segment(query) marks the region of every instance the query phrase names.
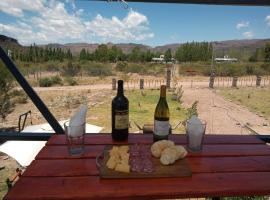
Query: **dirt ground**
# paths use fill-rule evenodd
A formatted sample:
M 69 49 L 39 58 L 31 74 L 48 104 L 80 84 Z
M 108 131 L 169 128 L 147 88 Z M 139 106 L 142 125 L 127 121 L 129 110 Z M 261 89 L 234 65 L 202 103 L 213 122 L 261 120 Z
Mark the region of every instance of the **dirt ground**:
M 269 120 L 255 113 L 250 112 L 248 109 L 239 104 L 225 100 L 224 98 L 217 94 L 216 90 L 214 90 L 204 87 L 197 87 L 195 88 L 184 88 L 183 102 L 184 106 L 190 106 L 195 100 L 199 101 L 198 105 L 198 109 L 199 117 L 207 122 L 207 127 L 206 134 L 250 134 L 250 131 L 244 126 L 247 124 L 252 128 L 257 129 L 259 127 L 263 128 L 263 124 L 268 124 L 264 127 L 264 131 L 266 128 L 270 133 L 270 125 Z
M 270 132 L 270 128 L 269 118 L 268 120 L 257 114 L 250 112 L 247 108 L 235 103 L 224 99 L 224 98 L 217 94 L 216 90 L 210 89 L 204 84 L 198 84 L 191 87 L 188 83 L 184 82 L 183 87 L 184 91 L 183 100 L 183 105 L 188 108 L 195 100 L 199 101 L 198 105 L 199 117 L 207 122 L 207 134 L 247 134 L 251 133 L 244 127 L 247 123 L 251 127 L 253 127 L 257 130 L 264 128 L 263 132 Z M 73 111 L 84 101 L 93 102 L 96 104 L 101 103 L 103 98 L 111 94 L 111 84 L 97 84 L 93 85 L 83 85 L 73 86 L 51 87 L 45 88 L 35 87 L 35 90 L 53 113 L 58 120 L 63 120 L 70 116 Z M 18 115 L 32 109 L 32 120 L 34 124 L 46 123 L 47 122 L 29 99 L 27 104 L 21 104 L 16 106 L 14 111 L 7 118 L 6 122 L 2 123 L 3 127 L 12 126 L 16 126 L 18 122 Z M 263 124 L 267 124 L 268 125 L 262 128 Z M 61 99 L 61 105 L 57 105 Z

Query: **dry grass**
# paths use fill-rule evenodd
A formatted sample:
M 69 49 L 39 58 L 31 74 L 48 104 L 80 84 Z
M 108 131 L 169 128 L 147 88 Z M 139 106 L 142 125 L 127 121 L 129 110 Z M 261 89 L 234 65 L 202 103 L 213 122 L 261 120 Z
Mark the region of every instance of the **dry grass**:
M 263 116 L 268 119 L 270 119 L 270 88 L 258 88 L 252 87 L 254 88 L 242 88 L 238 89 L 232 88 L 221 89 L 217 91 L 217 92 L 223 96 L 228 100 L 230 100 L 239 104 L 241 104 L 247 107 L 250 111 L 258 114 Z

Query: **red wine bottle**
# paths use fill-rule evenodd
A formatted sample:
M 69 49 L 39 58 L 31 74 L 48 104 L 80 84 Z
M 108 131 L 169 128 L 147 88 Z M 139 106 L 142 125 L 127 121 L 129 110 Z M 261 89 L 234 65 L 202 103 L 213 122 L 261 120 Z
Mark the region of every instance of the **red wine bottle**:
M 112 138 L 117 141 L 122 141 L 127 139 L 128 138 L 129 128 L 129 103 L 128 99 L 124 96 L 123 85 L 123 80 L 118 80 L 118 85 L 117 94 L 112 101 Z

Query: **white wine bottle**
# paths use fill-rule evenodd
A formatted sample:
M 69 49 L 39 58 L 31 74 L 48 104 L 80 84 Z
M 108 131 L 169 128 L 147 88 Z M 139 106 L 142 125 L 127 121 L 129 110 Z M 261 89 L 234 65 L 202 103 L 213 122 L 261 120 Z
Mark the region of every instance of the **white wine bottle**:
M 166 87 L 165 85 L 161 85 L 160 94 L 160 98 L 155 110 L 154 119 L 154 129 L 153 140 L 156 141 L 166 139 L 168 139 L 169 131 L 170 133 L 169 116 L 170 116 L 169 109 L 166 98 Z

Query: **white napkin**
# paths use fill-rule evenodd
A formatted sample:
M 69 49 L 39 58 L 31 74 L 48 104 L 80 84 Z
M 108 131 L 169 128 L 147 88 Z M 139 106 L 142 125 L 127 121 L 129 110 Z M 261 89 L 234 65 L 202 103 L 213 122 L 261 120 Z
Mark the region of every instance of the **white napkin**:
M 197 116 L 193 115 L 190 119 L 191 120 L 188 120 L 187 126 L 188 132 L 194 133 L 198 133 L 199 134 L 203 132 L 204 131 L 204 127 L 202 122 L 201 121 Z
M 190 120 L 188 121 L 187 125 L 187 129 L 189 137 L 189 146 L 195 148 L 199 146 L 202 140 L 204 131 L 204 126 L 200 119 L 196 116 L 194 116 L 196 115 L 192 116 Z
M 69 126 L 68 126 L 69 131 L 67 133 L 68 136 L 73 137 L 78 137 L 84 134 L 85 132 L 85 127 L 86 117 L 87 107 L 86 105 L 82 105 L 79 110 L 72 116 L 69 122 Z M 83 125 L 85 126 L 80 126 Z
M 88 105 L 85 105 L 81 106 L 79 110 L 72 116 L 69 122 L 69 126 L 78 126 L 84 124 L 85 124 L 86 120 L 87 106 Z

